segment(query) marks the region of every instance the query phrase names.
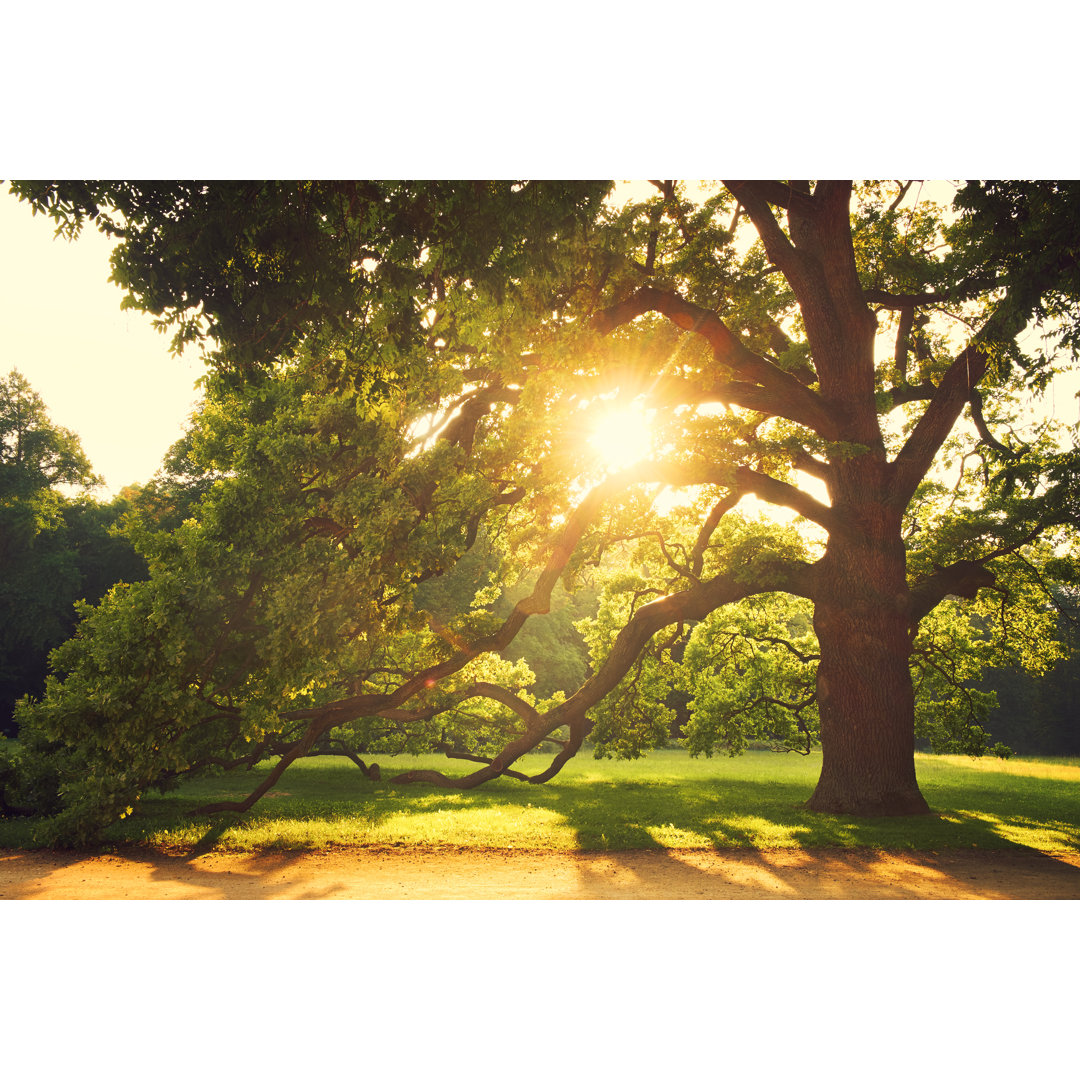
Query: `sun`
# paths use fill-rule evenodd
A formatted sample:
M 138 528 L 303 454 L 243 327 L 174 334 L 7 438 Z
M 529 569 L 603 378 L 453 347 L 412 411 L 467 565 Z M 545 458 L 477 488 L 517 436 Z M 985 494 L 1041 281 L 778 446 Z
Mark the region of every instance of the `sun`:
M 599 406 L 589 426 L 591 433 L 587 439 L 589 447 L 606 471 L 615 472 L 633 465 L 651 455 L 654 450 L 652 420 L 656 410 L 648 410 L 639 399 L 626 404 L 620 405 L 604 403 Z

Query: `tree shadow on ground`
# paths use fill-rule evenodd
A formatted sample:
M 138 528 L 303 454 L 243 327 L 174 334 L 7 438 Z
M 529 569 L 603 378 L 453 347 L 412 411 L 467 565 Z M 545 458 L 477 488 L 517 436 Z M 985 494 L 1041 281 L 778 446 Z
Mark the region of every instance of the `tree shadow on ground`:
M 581 791 L 550 790 L 543 802 L 574 830 L 579 850 L 605 853 L 582 866 L 584 888 L 612 897 L 611 865 L 627 871 L 618 887 L 628 899 L 649 894 L 649 882 L 640 875 L 661 876 L 674 867 L 686 896 L 722 893 L 727 897 L 844 896 L 852 891 L 852 874 L 860 896 L 902 899 L 944 894 L 993 897 L 1009 896 L 986 877 L 997 872 L 973 861 L 989 852 L 1000 856 L 997 867 L 1013 866 L 1018 856 L 1031 866 L 1032 882 L 1023 884 L 1024 895 L 1038 899 L 1049 888 L 1052 895 L 1080 898 L 1080 869 L 1007 834 L 1012 829 L 1054 827 L 1064 849 L 1080 850 L 1080 829 L 1076 785 L 1055 781 L 1072 804 L 1068 820 L 1031 819 L 1001 791 L 982 785 L 967 789 L 973 805 L 986 808 L 975 812 L 953 808 L 924 817 L 867 819 L 810 813 L 803 805 L 811 792 L 800 784 L 776 784 L 768 807 L 761 804 L 761 784 L 734 780 L 719 790 L 700 784 L 622 784 L 629 805 L 621 820 L 612 821 L 610 802 L 602 797 L 583 797 Z M 695 866 L 694 851 L 726 855 L 741 868 L 735 890 L 714 858 L 708 867 Z M 911 869 L 907 881 L 897 873 L 898 852 Z M 782 837 L 774 846 L 762 842 L 767 835 Z M 639 857 L 644 851 L 653 857 L 646 863 Z M 673 843 L 663 840 L 666 831 L 673 835 Z
M 0 868 L 0 896 L 10 900 L 50 897 L 80 899 L 78 883 L 71 876 L 85 863 L 85 893 L 100 898 L 102 863 L 106 872 L 115 871 L 117 883 L 110 887 L 108 895 L 114 899 L 147 897 L 146 889 L 162 885 L 182 886 L 185 899 L 269 899 L 286 894 L 298 898 L 320 898 L 333 895 L 337 890 L 332 886 L 297 897 L 296 882 L 276 877 L 305 856 L 305 852 L 285 852 L 247 857 L 251 862 L 230 860 L 227 889 L 222 870 L 195 862 L 203 855 L 166 853 L 131 846 L 110 853 L 86 852 L 26 851 L 8 854 Z
M 665 865 L 679 872 L 683 896 L 712 896 L 724 875 L 715 866 L 695 866 L 694 853 L 726 854 L 755 870 L 742 895 L 799 895 L 776 851 L 802 853 L 803 873 L 818 876 L 816 895 L 844 895 L 827 882 L 853 872 L 855 853 L 862 869 L 887 868 L 892 853 L 905 852 L 923 874 L 908 887 L 895 880 L 880 894 L 900 898 L 926 895 L 925 885 L 943 872 L 940 854 L 991 851 L 1045 861 L 1075 881 L 1080 871 L 1045 854 L 1025 836 L 1049 837 L 1064 850 L 1080 851 L 1080 786 L 1076 782 L 1028 777 L 1004 790 L 991 777 L 973 774 L 961 789 L 923 781 L 927 797 L 939 809 L 931 817 L 868 819 L 812 814 L 803 807 L 813 787 L 807 781 L 681 778 L 597 780 L 566 775 L 546 785 L 523 784 L 506 778 L 468 791 L 370 782 L 352 771 L 323 770 L 312 776 L 296 775 L 246 815 L 220 815 L 198 822 L 199 840 L 179 847 L 148 846 L 147 838 L 189 816 L 207 793 L 148 800 L 115 838 L 124 846 L 124 858 L 147 865 L 160 881 L 194 868 L 194 859 L 230 847 L 230 828 L 280 828 L 273 844 L 258 846 L 289 864 L 318 847 L 301 829 L 290 835 L 289 825 L 310 818 L 332 823 L 339 813 L 353 823 L 354 835 L 378 831 L 391 816 L 497 812 L 504 817 L 505 846 L 529 846 L 513 843 L 515 818 L 536 828 L 536 808 L 566 829 L 567 846 L 589 856 L 579 859 L 584 895 L 648 895 L 649 881 Z M 251 896 L 275 895 L 273 882 L 258 881 L 252 872 Z M 962 886 L 965 866 L 954 859 L 949 871 Z M 202 879 L 208 896 L 216 895 L 213 873 Z M 364 840 L 346 839 L 335 842 L 363 846 Z M 1054 820 L 1047 820 L 1046 806 L 1054 807 Z M 943 806 L 942 792 L 948 792 L 951 805 Z M 1000 895 L 988 887 L 977 895 Z M 623 871 L 613 883 L 612 866 Z

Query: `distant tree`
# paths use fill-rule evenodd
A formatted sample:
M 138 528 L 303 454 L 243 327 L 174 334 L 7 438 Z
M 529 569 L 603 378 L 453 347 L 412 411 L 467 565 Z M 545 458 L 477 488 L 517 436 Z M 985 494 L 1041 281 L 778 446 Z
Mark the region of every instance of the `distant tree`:
M 0 499 L 5 507 L 20 502 L 26 505 L 35 505 L 32 500 L 59 485 L 68 484 L 86 489 L 93 486 L 97 480 L 75 434 L 52 423 L 42 400 L 17 370 L 12 370 L 6 378 L 0 379 Z
M 50 651 L 71 635 L 76 623 L 76 601 L 97 602 L 115 582 L 146 576 L 145 564 L 128 541 L 112 532 L 127 509 L 126 499 L 102 505 L 86 497 L 73 498 L 58 489 L 67 485 L 87 492 L 97 481 L 75 434 L 52 423 L 42 400 L 18 371 L 13 371 L 0 381 L 0 731 L 9 736 L 18 730 L 12 719 L 15 702 L 26 693 L 40 694 L 44 689 Z
M 1020 753 L 1032 755 L 1080 757 L 1080 604 L 1075 587 L 1054 591 L 1057 610 L 1057 638 L 1063 653 L 1045 672 L 1034 674 L 1020 664 L 993 667 L 986 671 L 980 689 L 995 694 L 996 704 L 987 715 L 986 726 L 992 737 L 1003 741 Z

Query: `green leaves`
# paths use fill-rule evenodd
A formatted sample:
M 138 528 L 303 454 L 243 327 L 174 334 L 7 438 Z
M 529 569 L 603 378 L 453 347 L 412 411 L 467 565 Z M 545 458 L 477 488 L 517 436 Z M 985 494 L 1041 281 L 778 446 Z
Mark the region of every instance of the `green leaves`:
M 713 613 L 692 630 L 686 649 L 678 683 L 689 696 L 690 721 L 684 734 L 691 753 L 711 755 L 716 749 L 735 755 L 754 743 L 766 743 L 773 748 L 808 752 L 818 741 L 818 720 L 815 699 L 817 648 L 811 625 L 810 605 L 778 594 L 754 598 Z
M 246 378 L 263 371 L 313 334 L 331 334 L 351 357 L 337 378 L 375 392 L 427 338 L 423 311 L 453 284 L 468 282 L 502 301 L 510 284 L 529 267 L 546 262 L 552 245 L 594 214 L 608 184 L 591 183 L 427 182 L 356 181 L 130 182 L 14 182 L 14 194 L 56 219 L 60 230 L 75 236 L 87 220 L 120 240 L 113 257 L 113 279 L 128 291 L 126 303 L 157 316 L 160 328 L 173 330 L 174 349 L 198 341 L 214 366 Z
M 50 488 L 64 483 L 90 489 L 97 480 L 75 434 L 52 423 L 41 399 L 17 370 L 12 370 L 6 378 L 0 379 L 0 506 L 13 506 L 17 501 L 26 502 Z

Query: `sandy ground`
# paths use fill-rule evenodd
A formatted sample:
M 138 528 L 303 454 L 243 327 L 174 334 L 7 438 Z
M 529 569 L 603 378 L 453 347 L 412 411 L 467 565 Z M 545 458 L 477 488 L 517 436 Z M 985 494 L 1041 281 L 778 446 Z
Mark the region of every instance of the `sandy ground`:
M 550 853 L 393 849 L 338 849 L 324 853 L 294 853 L 167 855 L 133 849 L 105 855 L 0 850 L 0 899 L 249 899 L 469 899 L 752 899 L 1080 899 L 1080 852 L 1050 855 L 1033 852 L 976 852 L 908 853 L 831 850 L 811 852 L 638 851 L 611 853 Z

